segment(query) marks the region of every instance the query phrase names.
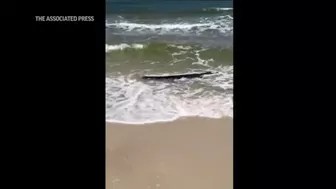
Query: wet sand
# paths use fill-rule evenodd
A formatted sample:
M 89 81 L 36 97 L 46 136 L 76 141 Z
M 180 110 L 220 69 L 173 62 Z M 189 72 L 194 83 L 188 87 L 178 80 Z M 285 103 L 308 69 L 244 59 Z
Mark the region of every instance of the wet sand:
M 194 118 L 187 118 L 172 122 L 141 125 L 132 125 L 111 123 L 107 123 L 106 128 L 106 189 L 203 189 L 233 189 L 233 131 L 231 118 L 216 119 Z

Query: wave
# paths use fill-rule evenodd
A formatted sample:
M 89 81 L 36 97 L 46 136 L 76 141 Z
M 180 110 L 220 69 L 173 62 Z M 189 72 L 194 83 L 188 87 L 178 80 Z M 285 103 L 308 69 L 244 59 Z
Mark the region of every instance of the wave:
M 106 27 L 111 29 L 117 33 L 126 33 L 149 34 L 198 34 L 209 34 L 209 32 L 216 32 L 220 34 L 231 34 L 233 30 L 233 17 L 229 15 L 220 16 L 209 18 L 201 18 L 196 22 L 178 21 L 167 23 L 142 23 L 129 21 L 125 20 L 117 21 L 113 23 L 106 23 Z
M 225 11 L 230 11 L 234 9 L 232 8 L 205 8 L 201 10 L 206 11 L 220 11 L 218 12 Z
M 106 43 L 106 52 L 117 51 L 121 51 L 128 48 L 136 49 L 140 49 L 144 48 L 144 45 L 142 44 L 133 44 L 129 45 L 124 43 L 116 45 L 107 45 Z
M 114 45 L 110 45 L 106 44 L 106 52 L 110 60 L 117 60 L 121 62 L 125 61 L 136 60 L 140 62 L 145 60 L 153 62 L 163 60 L 168 61 L 170 60 L 174 62 L 185 61 L 189 62 L 202 63 L 203 58 L 212 62 L 231 63 L 233 59 L 233 52 L 232 48 L 209 48 L 211 47 L 206 48 L 202 46 L 198 45 L 188 45 L 164 43 L 154 42 L 138 44 L 125 44 L 125 43 Z
M 186 23 L 168 24 L 149 24 L 131 23 L 124 23 L 123 22 L 119 23 L 107 24 L 107 26 L 114 26 L 122 28 L 129 28 L 130 30 L 135 29 L 147 29 L 154 30 L 161 29 L 165 30 L 178 29 L 190 29 L 194 27 L 208 26 L 207 25 L 209 24 L 190 24 Z
M 143 51 L 153 51 L 157 52 L 159 51 L 174 52 L 182 50 L 188 50 L 195 51 L 200 50 L 205 48 L 199 45 L 176 44 L 160 42 L 149 42 L 147 43 L 138 43 L 128 44 L 124 43 L 111 45 L 106 44 L 106 51 L 107 53 L 115 51 L 124 51 L 132 49 L 134 50 Z M 228 50 L 228 51 L 232 51 L 232 49 L 231 48 L 227 49 L 223 48 L 208 48 L 208 50 L 220 51 L 220 52 Z
M 233 95 L 232 90 L 233 66 L 225 66 L 214 69 L 218 74 L 202 79 L 184 80 L 182 79 L 172 83 L 156 82 L 145 83 L 134 78 L 132 74 L 128 75 L 117 75 L 106 77 L 106 121 L 111 122 L 119 122 L 135 124 L 140 124 L 175 120 L 181 117 L 197 116 L 201 117 L 218 118 L 228 116 L 233 118 L 233 103 L 232 99 Z

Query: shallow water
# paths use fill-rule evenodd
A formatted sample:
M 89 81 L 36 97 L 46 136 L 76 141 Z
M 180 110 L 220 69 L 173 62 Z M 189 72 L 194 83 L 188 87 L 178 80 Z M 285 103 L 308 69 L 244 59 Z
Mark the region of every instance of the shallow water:
M 219 118 L 225 116 L 232 116 L 233 78 L 233 59 L 232 40 L 233 24 L 232 1 L 147 1 L 114 1 L 107 1 L 106 40 L 106 120 L 112 122 L 143 123 L 174 120 L 183 116 L 197 116 Z M 153 74 L 157 75 L 166 74 L 203 72 L 204 71 L 216 71 L 216 74 L 194 79 L 182 79 L 168 82 L 156 81 L 142 81 L 139 76 L 146 74 Z

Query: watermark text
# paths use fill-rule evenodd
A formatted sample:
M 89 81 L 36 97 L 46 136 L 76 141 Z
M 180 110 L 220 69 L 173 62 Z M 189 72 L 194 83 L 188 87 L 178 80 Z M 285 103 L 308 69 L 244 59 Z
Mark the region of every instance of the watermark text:
M 90 22 L 94 21 L 94 16 L 35 16 L 35 20 L 41 22 Z

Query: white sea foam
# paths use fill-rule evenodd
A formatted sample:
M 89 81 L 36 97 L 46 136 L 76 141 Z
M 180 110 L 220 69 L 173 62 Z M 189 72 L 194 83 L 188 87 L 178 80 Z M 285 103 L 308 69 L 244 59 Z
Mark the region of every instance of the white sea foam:
M 212 10 L 220 11 L 224 11 L 233 10 L 233 8 L 221 8 L 217 7 L 219 8 L 213 7 L 215 8 L 204 8 L 203 11 Z
M 185 30 L 189 30 L 193 28 L 198 27 L 206 26 L 209 24 L 189 24 L 185 23 L 159 24 L 146 24 L 134 23 L 123 22 L 119 23 L 113 23 L 107 25 L 109 26 L 113 26 L 127 30 L 158 30 L 167 31 L 176 29 Z
M 233 28 L 233 17 L 229 15 L 223 16 L 218 16 L 214 18 L 213 17 L 209 18 L 206 17 L 202 18 L 196 22 L 180 22 L 164 23 L 152 24 L 136 23 L 123 20 L 123 21 L 112 23 L 106 23 L 106 27 L 113 28 L 120 30 L 123 32 L 136 32 L 140 34 L 156 33 L 157 34 L 200 34 L 208 30 L 217 30 L 221 33 L 230 33 Z
M 108 52 L 122 50 L 127 49 L 125 48 L 141 49 L 145 47 L 145 45 L 141 44 L 134 44 L 128 45 L 130 44 L 121 43 L 123 44 L 114 45 L 110 45 L 106 44 L 106 52 Z
M 172 47 L 173 47 L 183 50 L 189 50 L 193 48 L 191 46 L 187 46 L 183 45 L 185 46 L 181 45 L 170 44 L 167 46 Z
M 133 75 L 114 75 L 106 78 L 106 120 L 109 122 L 117 122 L 135 124 L 169 121 L 175 120 L 180 117 L 195 116 L 214 118 L 220 118 L 226 116 L 233 117 L 232 105 L 233 107 L 232 96 L 232 74 L 233 66 L 227 66 L 225 67 L 219 67 L 213 70 L 219 73 L 202 79 L 185 80 L 181 79 L 176 82 L 160 82 L 150 81 L 145 83 L 139 80 L 133 79 Z

